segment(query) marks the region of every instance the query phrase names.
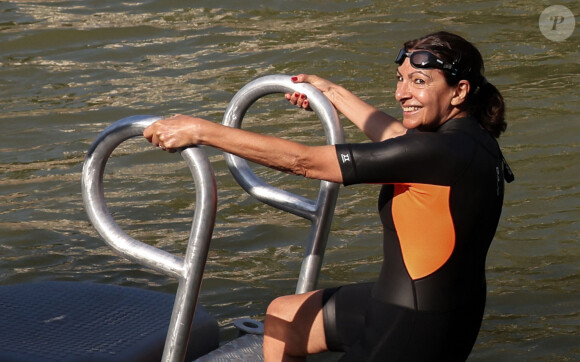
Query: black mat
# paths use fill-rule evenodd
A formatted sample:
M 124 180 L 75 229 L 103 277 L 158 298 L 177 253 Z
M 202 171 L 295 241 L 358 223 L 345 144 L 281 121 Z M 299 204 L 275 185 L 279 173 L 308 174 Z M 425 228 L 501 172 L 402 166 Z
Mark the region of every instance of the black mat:
M 0 286 L 0 361 L 160 361 L 174 301 L 174 295 L 133 288 L 81 282 L 42 282 L 26 284 Z M 219 337 L 217 322 L 198 306 L 187 359 L 192 359 L 208 352 L 217 347 Z

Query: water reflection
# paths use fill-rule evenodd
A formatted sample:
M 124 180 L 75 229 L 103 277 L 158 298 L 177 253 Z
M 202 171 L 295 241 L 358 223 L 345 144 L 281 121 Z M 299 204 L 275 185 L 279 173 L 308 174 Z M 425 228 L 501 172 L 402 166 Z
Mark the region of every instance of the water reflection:
M 389 2 L 357 1 L 300 2 L 212 1 L 145 1 L 134 3 L 103 1 L 71 2 L 12 1 L 0 3 L 0 101 L 3 138 L 0 148 L 0 281 L 4 284 L 46 279 L 81 280 L 128 285 L 145 285 L 154 290 L 173 291 L 176 283 L 116 257 L 97 236 L 85 216 L 80 196 L 80 169 L 86 151 L 99 132 L 113 122 L 128 115 L 190 113 L 220 121 L 229 99 L 248 81 L 264 74 L 310 72 L 338 81 L 376 106 L 399 115 L 393 96 L 395 70 L 391 60 L 403 41 L 443 28 L 465 35 L 479 46 L 486 60 L 488 79 L 499 87 L 507 100 L 509 128 L 501 143 L 518 179 L 509 185 L 502 220 L 488 259 L 489 299 L 485 320 L 472 360 L 573 359 L 578 352 L 574 338 L 579 332 L 578 295 L 578 174 L 575 167 L 580 161 L 578 133 L 578 42 L 574 36 L 562 43 L 552 43 L 541 35 L 537 22 L 544 5 L 527 1 L 438 1 L 427 6 L 419 1 Z M 216 172 L 219 191 L 218 218 L 204 285 L 203 301 L 224 323 L 241 315 L 260 315 L 271 298 L 293 291 L 308 223 L 253 201 L 233 181 L 219 152 L 207 149 Z M 116 218 L 133 236 L 182 254 L 195 201 L 187 169 L 178 156 L 173 157 L 151 149 L 147 142 L 135 140 L 114 155 L 106 178 L 109 201 Z M 380 264 L 380 226 L 375 214 L 377 186 L 342 187 L 320 284 L 324 286 L 373 278 Z M 244 124 L 251 129 L 304 141 L 321 142 L 316 120 L 272 97 L 257 104 Z M 317 192 L 311 184 L 258 168 L 260 175 L 279 185 L 287 185 L 308 194 Z M 363 141 L 346 122 L 347 141 Z M 564 5 L 577 12 L 577 2 L 561 1 Z

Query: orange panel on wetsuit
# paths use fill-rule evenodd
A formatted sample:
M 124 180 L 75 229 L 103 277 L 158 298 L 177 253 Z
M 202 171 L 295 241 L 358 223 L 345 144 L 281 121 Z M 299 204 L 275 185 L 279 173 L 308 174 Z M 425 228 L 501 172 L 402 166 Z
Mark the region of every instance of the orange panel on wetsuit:
M 403 259 L 408 272 L 413 280 L 428 276 L 444 265 L 451 255 L 455 245 L 455 232 L 449 205 L 450 187 L 424 184 L 398 184 L 394 185 L 394 196 L 392 204 L 392 212 L 394 222 L 400 242 Z

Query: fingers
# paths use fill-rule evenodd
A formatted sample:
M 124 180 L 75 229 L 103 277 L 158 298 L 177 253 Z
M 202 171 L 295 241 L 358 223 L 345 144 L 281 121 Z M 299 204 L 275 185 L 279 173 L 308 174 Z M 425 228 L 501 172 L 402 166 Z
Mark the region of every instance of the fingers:
M 166 137 L 161 131 L 163 119 L 152 124 L 146 128 L 143 132 L 143 136 L 154 146 L 159 148 L 164 151 L 169 151 L 167 152 L 173 153 L 177 150 L 170 148 L 166 147 L 164 142 Z
M 200 131 L 206 127 L 214 124 L 212 122 L 199 118 L 182 115 L 176 115 L 171 117 L 157 121 L 146 128 L 143 133 L 144 137 L 150 141 L 153 145 L 171 153 L 175 152 L 183 147 L 187 147 L 193 145 L 198 144 Z
M 304 108 L 304 103 L 308 104 L 307 96 L 304 94 L 297 92 L 292 92 L 294 93 L 289 93 L 285 94 L 285 98 L 292 104 L 302 108 Z
M 147 139 L 151 144 L 152 142 L 152 141 L 154 133 L 152 125 L 149 126 L 144 129 L 143 133 L 143 137 Z
M 289 93 L 285 94 L 285 99 L 286 99 L 292 104 L 297 106 L 297 107 L 305 109 L 310 110 L 309 106 L 309 102 L 306 95 L 301 93 L 295 92 L 291 93 Z
M 310 110 L 309 103 L 309 102 L 306 95 L 302 93 L 296 92 L 292 92 L 294 93 L 289 93 L 285 94 L 285 99 L 286 99 L 292 104 L 300 108 L 307 109 L 305 110 Z
M 306 95 L 298 92 L 289 93 L 285 94 L 285 97 L 290 103 L 306 110 L 311 110 L 309 102 Z M 291 78 L 292 82 L 297 83 L 309 83 L 313 85 L 318 88 L 316 84 L 321 78 L 314 75 L 303 74 L 299 74 Z

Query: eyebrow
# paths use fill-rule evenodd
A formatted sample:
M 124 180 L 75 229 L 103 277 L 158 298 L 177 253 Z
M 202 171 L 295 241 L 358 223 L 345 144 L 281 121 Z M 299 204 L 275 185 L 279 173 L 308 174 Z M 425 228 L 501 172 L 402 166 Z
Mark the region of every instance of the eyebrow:
M 422 71 L 418 70 L 408 74 L 409 77 L 417 73 L 420 74 L 421 74 L 427 77 L 431 80 L 433 80 L 433 77 L 431 75 L 427 74 Z M 397 68 L 397 74 L 403 77 L 403 75 Z

